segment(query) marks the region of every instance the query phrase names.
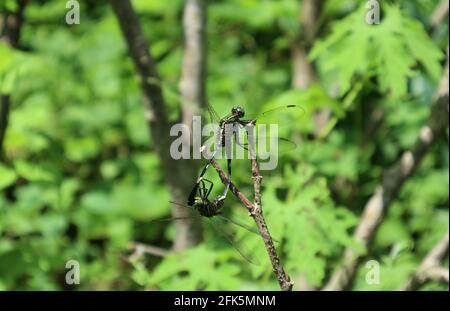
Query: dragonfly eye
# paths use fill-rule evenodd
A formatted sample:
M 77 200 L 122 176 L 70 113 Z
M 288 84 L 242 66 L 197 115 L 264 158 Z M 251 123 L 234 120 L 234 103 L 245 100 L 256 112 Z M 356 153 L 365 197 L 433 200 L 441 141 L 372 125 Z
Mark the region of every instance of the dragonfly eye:
M 244 117 L 245 113 L 244 109 L 241 107 L 237 107 L 235 110 L 235 111 L 239 118 L 240 118 Z

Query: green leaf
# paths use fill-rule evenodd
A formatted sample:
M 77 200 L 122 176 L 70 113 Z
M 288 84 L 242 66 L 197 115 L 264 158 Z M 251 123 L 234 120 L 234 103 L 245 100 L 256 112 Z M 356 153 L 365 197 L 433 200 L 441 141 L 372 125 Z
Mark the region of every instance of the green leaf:
M 382 91 L 390 93 L 392 97 L 397 98 L 406 94 L 408 79 L 416 75 L 413 69 L 418 63 L 423 65 L 427 73 L 434 79 L 438 79 L 440 72 L 440 62 L 444 55 L 428 36 L 420 23 L 404 15 L 398 6 L 383 3 L 382 9 L 384 14 L 379 25 L 370 25 L 365 23 L 364 18 L 366 11 L 364 4 L 353 13 L 333 25 L 331 34 L 324 39 L 316 42 L 310 54 L 310 60 L 319 60 L 319 66 L 324 75 L 334 75 L 339 79 L 340 93 L 342 95 L 351 90 L 354 79 L 369 79 L 376 76 Z
M 152 271 L 148 279 L 148 286 L 155 287 L 165 290 L 174 290 L 181 287 L 185 290 L 229 290 L 239 288 L 240 282 L 238 275 L 241 270 L 239 266 L 231 263 L 221 264 L 219 259 L 220 257 L 217 250 L 210 249 L 204 245 L 201 245 L 186 251 L 165 257 L 163 261 Z M 198 268 L 201 263 L 201 269 Z
M 0 165 L 0 190 L 4 189 L 13 184 L 16 180 L 17 179 L 17 175 L 15 171 L 1 164 Z
M 304 273 L 310 285 L 319 286 L 325 277 L 327 257 L 335 255 L 344 247 L 349 247 L 361 253 L 365 251 L 361 245 L 353 240 L 349 231 L 357 222 L 357 218 L 349 211 L 344 208 L 335 206 L 332 200 L 324 178 L 316 177 L 316 170 L 311 166 L 303 164 L 293 169 L 289 166 L 285 167 L 283 180 L 269 180 L 266 185 L 267 189 L 263 194 L 264 202 L 264 211 L 268 226 L 273 236 L 283 241 L 279 249 L 285 256 L 286 269 L 292 274 Z M 258 276 L 270 272 L 269 267 L 257 268 L 252 268 Z M 276 194 L 279 192 L 286 192 L 281 198 Z
M 47 165 L 41 165 L 39 166 L 35 164 L 31 164 L 25 161 L 21 160 L 16 160 L 14 163 L 15 169 L 18 175 L 30 181 L 53 182 L 57 181 L 57 172 L 51 167 Z

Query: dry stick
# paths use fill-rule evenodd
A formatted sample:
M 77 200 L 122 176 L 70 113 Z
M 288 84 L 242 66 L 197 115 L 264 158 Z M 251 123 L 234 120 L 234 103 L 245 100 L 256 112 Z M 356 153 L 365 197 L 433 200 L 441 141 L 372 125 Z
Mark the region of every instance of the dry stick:
M 354 239 L 366 247 L 370 246 L 379 225 L 382 221 L 390 204 L 397 196 L 403 184 L 415 171 L 423 158 L 436 140 L 439 135 L 443 133 L 449 122 L 449 113 L 448 58 L 447 53 L 447 61 L 443 76 L 433 102 L 430 115 L 426 125 L 421 128 L 419 135 L 413 147 L 404 153 L 400 159 L 395 165 L 385 172 L 381 182 L 374 193 L 365 206 L 359 223 L 354 234 Z M 336 270 L 329 281 L 324 288 L 324 290 L 344 290 L 351 287 L 357 269 L 363 257 L 363 255 L 351 249 L 346 249 L 342 266 Z
M 276 275 L 281 288 L 284 291 L 291 291 L 294 283 L 284 270 L 281 264 L 274 245 L 263 215 L 261 200 L 261 188 L 262 176 L 260 175 L 258 163 L 256 158 L 256 154 L 254 154 L 254 148 L 249 148 L 251 154 L 252 172 L 252 176 L 254 187 L 254 208 L 250 212 L 256 223 L 264 241 L 265 246 L 272 264 L 273 270 Z M 252 125 L 254 126 L 254 121 Z
M 220 166 L 214 158 L 211 159 L 211 164 L 217 172 L 223 184 L 230 184 L 230 190 L 244 205 L 248 210 L 250 214 L 253 218 L 257 226 L 259 232 L 262 237 L 272 265 L 274 273 L 275 273 L 281 289 L 284 291 L 292 291 L 293 283 L 288 274 L 284 271 L 277 253 L 271 236 L 262 213 L 260 187 L 262 177 L 260 176 L 258 166 L 256 159 L 252 159 L 252 175 L 254 180 L 255 200 L 255 204 L 252 203 L 228 178 Z M 206 159 L 211 157 L 208 155 L 205 147 L 202 152 Z
M 449 273 L 448 269 L 441 267 L 441 262 L 445 257 L 448 253 L 449 247 L 449 232 L 447 232 L 426 256 L 415 273 L 408 280 L 402 287 L 401 290 L 408 291 L 416 290 L 418 289 L 427 282 L 431 280 L 435 280 L 448 283 L 449 281 Z
M 149 254 L 161 257 L 165 257 L 171 253 L 171 251 L 158 247 L 141 243 L 137 242 L 130 244 L 130 248 L 134 250 L 133 256 L 137 256 L 139 257 L 143 254 Z

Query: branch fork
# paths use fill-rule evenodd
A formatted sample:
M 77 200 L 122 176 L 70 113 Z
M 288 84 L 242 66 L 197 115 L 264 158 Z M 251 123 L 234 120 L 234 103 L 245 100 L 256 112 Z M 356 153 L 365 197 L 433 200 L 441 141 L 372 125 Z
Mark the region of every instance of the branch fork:
M 228 185 L 230 190 L 242 203 L 248 210 L 250 215 L 254 220 L 265 245 L 267 251 L 272 265 L 272 269 L 276 276 L 281 290 L 286 291 L 291 291 L 294 283 L 284 269 L 278 256 L 271 236 L 262 213 L 261 202 L 261 195 L 260 191 L 262 178 L 260 175 L 256 157 L 252 157 L 252 176 L 254 187 L 254 204 L 234 185 L 214 158 L 209 155 L 206 148 L 202 147 L 200 150 L 204 157 L 210 160 L 211 164 L 217 172 L 223 184 Z

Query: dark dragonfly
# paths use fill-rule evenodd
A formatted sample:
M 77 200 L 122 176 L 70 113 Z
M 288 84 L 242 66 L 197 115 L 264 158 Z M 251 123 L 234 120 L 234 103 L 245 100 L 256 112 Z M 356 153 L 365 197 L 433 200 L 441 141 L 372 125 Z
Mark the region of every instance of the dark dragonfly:
M 259 236 L 259 232 L 255 229 L 239 222 L 231 219 L 222 214 L 222 210 L 225 198 L 223 196 L 219 196 L 212 200 L 208 199 L 214 186 L 213 182 L 203 177 L 198 184 L 197 191 L 192 199 L 193 203 L 190 208 L 192 208 L 198 212 L 198 217 L 201 217 L 209 223 L 215 232 L 226 239 L 228 243 L 232 245 L 235 250 L 247 261 L 253 264 L 259 265 L 258 260 L 252 256 L 250 252 L 242 245 L 238 246 L 238 243 L 236 243 L 234 235 L 227 229 L 227 223 L 237 226 Z M 164 219 L 167 220 L 188 219 L 193 217 L 183 217 L 179 218 L 174 218 Z M 174 202 L 170 202 L 170 203 L 189 208 L 188 206 Z

